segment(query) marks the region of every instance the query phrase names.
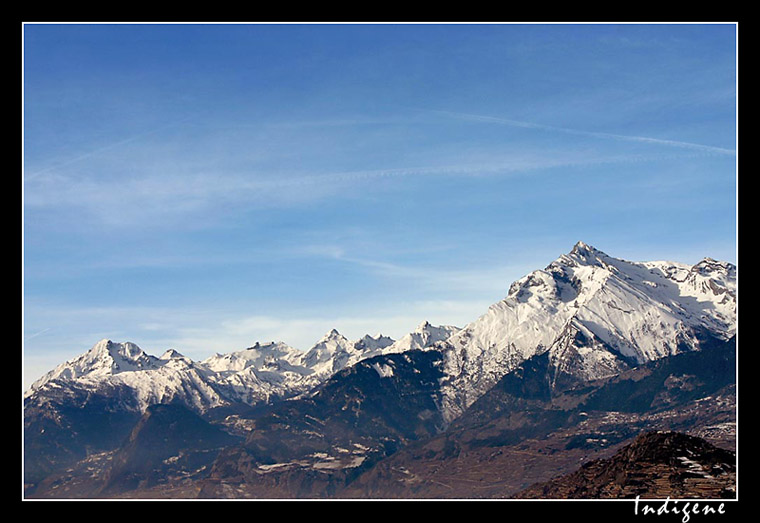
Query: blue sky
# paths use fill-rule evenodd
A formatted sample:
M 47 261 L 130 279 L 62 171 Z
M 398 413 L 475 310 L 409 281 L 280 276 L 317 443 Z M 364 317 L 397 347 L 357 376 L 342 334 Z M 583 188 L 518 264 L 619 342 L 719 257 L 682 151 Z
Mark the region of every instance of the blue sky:
M 621 259 L 696 262 L 706 256 L 736 262 L 736 27 L 731 24 L 304 24 L 200 25 L 30 24 L 24 26 L 24 385 L 58 364 L 85 351 L 101 338 L 134 342 L 153 355 L 172 347 L 195 359 L 276 339 L 305 350 L 333 326 L 350 338 L 381 332 L 397 339 L 424 320 L 464 326 L 505 295 L 512 281 L 551 262 L 581 240 Z

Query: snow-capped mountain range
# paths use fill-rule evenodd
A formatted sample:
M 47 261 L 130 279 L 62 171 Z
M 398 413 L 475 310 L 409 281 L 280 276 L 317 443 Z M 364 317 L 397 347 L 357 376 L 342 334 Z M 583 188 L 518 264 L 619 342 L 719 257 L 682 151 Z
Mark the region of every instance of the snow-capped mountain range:
M 158 358 L 147 353 L 131 342 L 119 343 L 106 339 L 99 341 L 87 352 L 58 366 L 33 383 L 24 396 L 29 398 L 69 383 L 94 390 L 124 385 L 135 392 L 135 401 L 129 404 L 143 410 L 151 404 L 179 401 L 199 412 L 236 402 L 252 405 L 275 398 L 291 397 L 307 392 L 340 370 L 367 358 L 415 349 L 427 349 L 436 342 L 444 340 L 459 329 L 453 326 L 434 326 L 424 321 L 415 330 L 396 341 L 380 334 L 374 337 L 367 335 L 357 340 L 349 340 L 334 329 L 327 333 L 308 351 L 299 350 L 280 342 L 258 343 L 244 350 L 223 354 L 217 354 L 197 363 L 171 348 Z
M 102 340 L 82 356 L 56 367 L 32 385 L 25 398 L 43 397 L 47 391 L 74 382 L 80 387 L 125 386 L 133 390 L 139 407 L 179 400 L 199 412 L 239 401 L 250 405 L 306 393 L 339 371 L 370 357 L 419 349 L 443 352 L 443 377 L 441 381 L 441 409 L 444 419 L 451 422 L 501 378 L 532 356 L 548 351 L 556 376 L 584 380 L 609 376 L 643 362 L 698 348 L 708 338 L 728 339 L 736 333 L 737 278 L 735 265 L 706 258 L 694 266 L 671 262 L 633 262 L 617 259 L 579 241 L 568 254 L 512 283 L 506 298 L 491 306 L 485 314 L 461 329 L 450 326 L 435 327 L 426 322 L 397 341 L 381 335 L 350 341 L 333 329 L 305 353 L 280 342 L 261 344 L 240 351 L 216 355 L 197 363 L 175 351 L 168 351 L 159 358 L 146 354 L 134 344 Z

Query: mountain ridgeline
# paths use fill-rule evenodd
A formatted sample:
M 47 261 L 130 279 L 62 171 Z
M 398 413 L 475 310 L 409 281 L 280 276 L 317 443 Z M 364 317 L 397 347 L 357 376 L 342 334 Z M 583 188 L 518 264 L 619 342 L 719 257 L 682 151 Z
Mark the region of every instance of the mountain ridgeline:
M 378 334 L 351 341 L 333 329 L 305 353 L 276 341 L 196 362 L 171 349 L 158 358 L 147 354 L 134 344 L 102 340 L 86 353 L 49 371 L 24 394 L 24 484 L 28 497 L 320 498 L 509 497 L 560 474 L 571 474 L 582 461 L 605 459 L 643 431 L 680 431 L 727 448 L 735 444 L 736 322 L 736 266 L 707 258 L 693 266 L 671 262 L 633 262 L 617 259 L 579 241 L 570 252 L 513 283 L 506 297 L 463 328 L 424 323 L 397 341 Z M 731 492 L 723 477 L 719 492 Z M 544 493 L 572 492 L 545 487 Z

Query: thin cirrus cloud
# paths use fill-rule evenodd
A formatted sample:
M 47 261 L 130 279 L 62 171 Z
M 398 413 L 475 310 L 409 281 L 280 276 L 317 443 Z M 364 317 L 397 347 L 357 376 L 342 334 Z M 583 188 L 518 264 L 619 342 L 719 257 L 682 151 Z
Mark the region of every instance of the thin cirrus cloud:
M 151 172 L 147 166 L 142 173 L 123 179 L 98 173 L 94 176 L 66 175 L 70 171 L 78 173 L 99 168 L 101 172 L 106 170 L 108 161 L 121 162 L 117 156 L 109 160 L 108 153 L 145 140 L 171 127 L 177 128 L 184 124 L 198 125 L 196 115 L 139 133 L 26 173 L 24 179 L 27 186 L 28 202 L 32 205 L 83 200 L 82 195 L 101 200 L 116 187 L 144 197 L 167 195 L 190 197 L 226 193 L 233 189 L 251 192 L 263 192 L 306 185 L 326 185 L 374 179 L 411 176 L 454 175 L 464 176 L 500 172 L 517 172 L 567 166 L 632 161 L 640 160 L 643 156 L 634 154 L 611 156 L 596 153 L 579 159 L 565 153 L 556 159 L 548 158 L 545 150 L 533 157 L 516 157 L 494 162 L 368 169 L 315 173 L 290 173 L 282 176 L 269 174 L 263 177 L 253 173 L 238 174 L 224 170 L 199 174 L 193 173 L 191 165 L 178 174 Z M 736 155 L 736 150 L 684 141 L 569 128 L 485 115 L 431 109 L 424 112 L 466 121 L 493 124 L 608 140 L 624 141 L 663 146 L 722 155 Z M 290 128 L 375 125 L 379 123 L 410 124 L 425 123 L 425 119 L 415 118 L 406 121 L 394 119 L 355 119 L 274 123 L 270 126 Z M 133 156 L 138 157 L 142 154 L 150 157 L 150 152 L 137 149 Z M 99 159 L 107 165 L 86 162 Z M 69 169 L 78 164 L 85 164 L 79 169 Z M 103 186 L 103 194 L 98 194 L 98 186 Z M 181 158 L 177 167 L 183 168 Z
M 298 205 L 321 200 L 349 187 L 361 188 L 363 184 L 379 180 L 390 180 L 411 177 L 435 177 L 508 176 L 529 175 L 555 168 L 658 161 L 668 157 L 662 153 L 652 154 L 582 154 L 518 155 L 512 158 L 494 159 L 484 162 L 399 168 L 355 170 L 318 173 L 300 172 L 279 176 L 271 174 L 223 172 L 186 172 L 180 167 L 174 172 L 140 174 L 132 177 L 107 176 L 101 177 L 51 171 L 26 180 L 25 191 L 25 205 L 29 208 L 83 208 L 111 225 L 129 225 L 161 217 L 181 217 L 238 204 L 247 205 L 252 203 L 266 207 Z M 715 148 L 695 148 L 694 153 L 713 153 Z
M 202 124 L 198 114 L 121 139 L 25 174 L 25 205 L 30 209 L 82 209 L 110 225 L 132 225 L 163 218 L 168 219 L 197 215 L 218 209 L 228 210 L 238 205 L 256 204 L 264 207 L 301 205 L 322 200 L 348 188 L 376 181 L 420 177 L 512 176 L 557 168 L 667 160 L 661 151 L 615 153 L 603 150 L 579 151 L 539 148 L 532 154 L 523 152 L 503 154 L 492 148 L 496 156 L 480 155 L 485 161 L 479 161 L 478 154 L 464 162 L 425 163 L 424 154 L 417 166 L 351 170 L 330 169 L 328 164 L 306 171 L 298 169 L 282 172 L 261 167 L 244 172 L 221 165 L 218 170 L 199 171 L 199 167 L 182 158 L 175 158 L 175 162 L 151 162 L 157 152 L 143 143 L 171 127 Z M 420 110 L 408 117 L 330 119 L 272 123 L 285 128 L 320 128 L 373 125 L 390 122 L 396 125 L 441 124 L 440 120 L 433 120 L 420 115 L 442 115 L 452 119 L 592 138 L 668 147 L 684 154 L 736 155 L 733 149 L 676 140 L 577 129 L 484 115 L 441 110 Z M 132 153 L 133 161 L 128 172 L 122 171 L 125 152 Z
M 471 121 L 488 123 L 553 132 L 604 139 L 618 140 L 689 149 L 725 155 L 735 155 L 736 151 L 732 149 L 676 140 L 662 139 L 661 138 L 592 131 L 548 125 L 490 116 L 438 110 L 434 112 L 456 118 Z
M 78 164 L 130 144 L 142 141 L 167 129 L 180 126 L 190 121 L 193 117 L 189 116 L 160 126 L 157 126 L 141 133 L 137 133 L 96 148 L 53 163 L 47 166 L 24 173 L 24 181 L 29 182 L 48 173 L 59 171 L 64 168 Z
M 306 254 L 328 258 L 336 261 L 366 269 L 377 276 L 391 280 L 405 280 L 417 286 L 433 290 L 447 289 L 447 292 L 465 291 L 471 294 L 485 295 L 494 291 L 494 282 L 504 282 L 505 288 L 511 280 L 523 267 L 517 268 L 511 265 L 505 266 L 490 266 L 473 269 L 466 269 L 458 270 L 435 268 L 423 264 L 407 265 L 385 261 L 377 257 L 371 258 L 365 258 L 347 255 L 345 249 L 337 246 L 323 246 L 304 249 Z

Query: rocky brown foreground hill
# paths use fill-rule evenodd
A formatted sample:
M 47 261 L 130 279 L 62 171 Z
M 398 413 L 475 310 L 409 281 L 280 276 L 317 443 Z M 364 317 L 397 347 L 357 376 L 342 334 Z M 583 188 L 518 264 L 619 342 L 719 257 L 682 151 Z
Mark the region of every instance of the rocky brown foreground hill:
M 700 438 L 674 432 L 662 432 L 657 431 L 642 434 L 610 458 L 590 461 L 575 472 L 543 483 L 536 484 L 514 496 L 515 498 L 550 499 L 585 499 L 634 498 L 638 497 L 651 499 L 680 498 L 714 499 L 725 498 L 734 498 L 736 494 L 736 457 L 734 452 L 719 448 Z

